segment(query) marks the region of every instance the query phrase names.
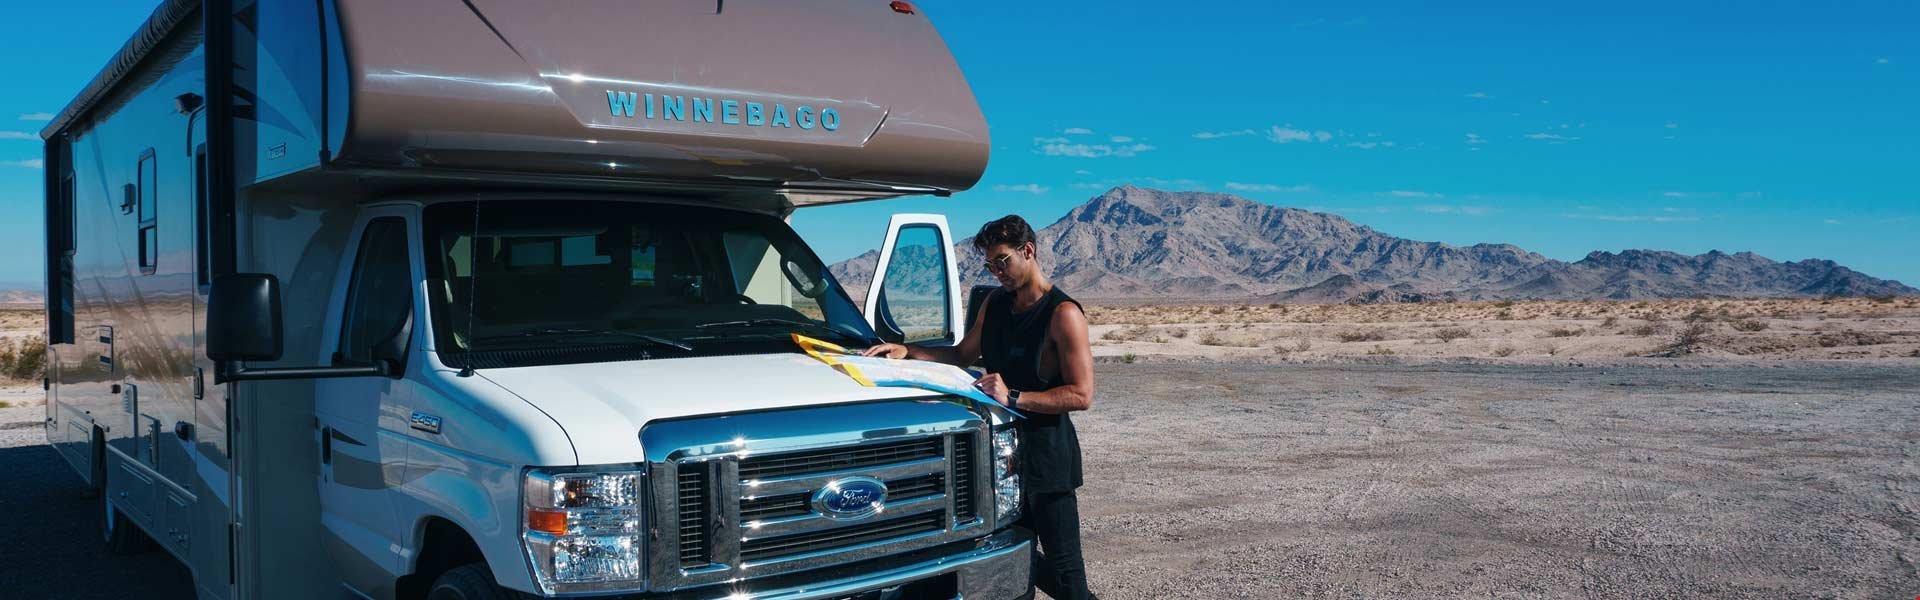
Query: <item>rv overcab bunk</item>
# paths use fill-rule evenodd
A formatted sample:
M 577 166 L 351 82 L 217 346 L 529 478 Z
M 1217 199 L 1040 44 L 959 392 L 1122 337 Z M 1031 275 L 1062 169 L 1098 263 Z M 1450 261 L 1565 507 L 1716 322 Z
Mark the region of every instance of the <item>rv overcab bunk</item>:
M 98 495 L 104 540 L 114 552 L 165 551 L 182 561 L 202 598 L 488 598 L 508 594 L 666 598 L 1027 598 L 1030 534 L 1016 526 L 1022 487 L 1004 414 L 921 390 L 866 387 L 793 351 L 794 332 L 855 347 L 885 339 L 954 344 L 963 333 L 951 233 L 938 215 L 896 216 L 863 309 L 786 223 L 795 210 L 811 206 L 967 190 L 987 164 L 987 128 L 968 86 L 927 16 L 905 1 L 622 2 L 167 0 L 47 129 L 48 440 Z

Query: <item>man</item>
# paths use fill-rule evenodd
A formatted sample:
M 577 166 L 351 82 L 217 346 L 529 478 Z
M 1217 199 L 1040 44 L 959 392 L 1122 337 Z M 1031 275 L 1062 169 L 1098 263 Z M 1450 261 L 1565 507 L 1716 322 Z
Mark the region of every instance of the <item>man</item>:
M 926 347 L 884 343 L 865 350 L 865 355 L 938 361 L 967 368 L 978 358 L 987 371 L 974 385 L 1029 418 L 1016 421 L 1020 434 L 1022 474 L 1027 492 L 1020 524 L 1034 532 L 1040 546 L 1034 554 L 1032 573 L 1034 584 L 1055 600 L 1090 599 L 1081 549 L 1075 489 L 1082 484 L 1080 447 L 1068 412 L 1088 410 L 1094 393 L 1092 357 L 1086 316 L 1077 302 L 1049 282 L 1038 263 L 1034 231 L 1020 216 L 1010 215 L 984 225 L 972 241 L 986 256 L 986 268 L 1002 286 L 989 295 L 960 345 L 949 347 Z

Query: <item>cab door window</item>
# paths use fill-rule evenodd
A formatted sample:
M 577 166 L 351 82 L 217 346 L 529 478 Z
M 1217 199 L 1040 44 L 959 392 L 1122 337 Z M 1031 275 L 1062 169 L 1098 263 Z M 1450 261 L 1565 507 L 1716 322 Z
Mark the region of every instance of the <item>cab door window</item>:
M 349 285 L 338 354 L 341 361 L 364 364 L 372 362 L 371 351 L 374 345 L 394 335 L 410 313 L 412 306 L 412 278 L 409 264 L 405 220 L 398 218 L 384 218 L 371 221 L 364 231 Z

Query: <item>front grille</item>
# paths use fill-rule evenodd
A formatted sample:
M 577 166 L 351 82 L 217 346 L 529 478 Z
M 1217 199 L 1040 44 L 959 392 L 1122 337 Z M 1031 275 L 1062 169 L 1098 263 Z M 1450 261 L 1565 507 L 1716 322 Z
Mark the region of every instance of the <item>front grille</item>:
M 975 468 L 974 439 L 971 434 L 964 433 L 954 436 L 954 457 L 952 463 L 952 473 L 953 505 L 956 523 L 965 523 L 977 518 L 974 499 Z
M 750 523 L 754 521 L 805 515 L 811 512 L 811 493 L 796 493 L 763 497 L 742 498 L 740 505 L 740 518 L 743 523 Z M 936 473 L 927 475 L 885 481 L 888 488 L 887 501 L 913 499 L 943 493 L 944 475 Z
M 739 467 L 739 476 L 744 480 L 759 480 L 851 469 L 941 457 L 943 450 L 941 440 L 938 436 L 905 441 L 862 446 L 852 449 L 829 449 L 779 454 L 742 460 Z
M 711 562 L 711 550 L 708 538 L 709 506 L 710 489 L 707 465 L 695 463 L 684 466 L 679 474 L 678 505 L 680 549 L 679 558 L 683 568 L 705 565 Z
M 741 559 L 750 562 L 764 560 L 804 553 L 824 551 L 878 541 L 944 530 L 944 514 L 937 512 L 921 515 L 777 537 L 744 541 L 741 546 Z

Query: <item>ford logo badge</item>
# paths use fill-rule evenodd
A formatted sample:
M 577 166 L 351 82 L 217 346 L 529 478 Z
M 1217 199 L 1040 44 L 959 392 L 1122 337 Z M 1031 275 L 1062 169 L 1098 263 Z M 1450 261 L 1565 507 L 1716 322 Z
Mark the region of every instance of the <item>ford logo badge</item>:
M 863 518 L 879 512 L 883 506 L 888 492 L 885 483 L 869 477 L 848 477 L 831 481 L 814 494 L 811 504 L 818 513 L 830 519 L 847 520 Z

